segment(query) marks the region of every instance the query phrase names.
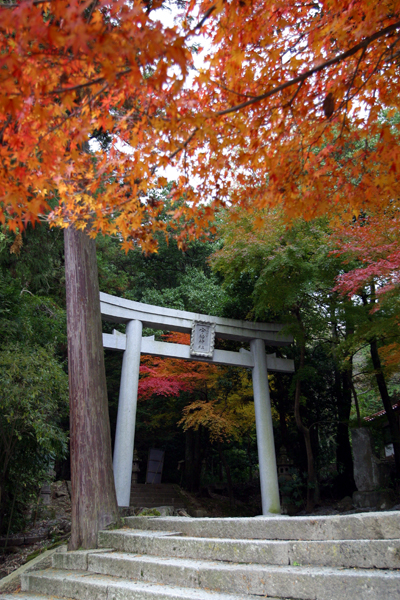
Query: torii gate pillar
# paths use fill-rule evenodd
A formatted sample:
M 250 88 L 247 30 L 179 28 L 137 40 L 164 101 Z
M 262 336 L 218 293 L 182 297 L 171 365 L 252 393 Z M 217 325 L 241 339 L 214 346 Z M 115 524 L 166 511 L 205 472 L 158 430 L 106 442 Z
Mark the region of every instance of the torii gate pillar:
M 138 389 L 142 333 L 142 322 L 137 320 L 127 322 L 126 333 L 126 348 L 123 355 L 116 429 L 113 462 L 114 477 L 118 506 L 129 507 L 134 444 Z
M 249 343 L 253 357 L 254 365 L 252 372 L 253 388 L 256 428 L 259 468 L 260 483 L 262 503 L 262 511 L 263 515 L 274 513 L 280 514 L 279 486 L 278 481 L 271 409 L 267 365 L 265 357 L 265 344 L 263 340 L 259 339 L 254 339 Z

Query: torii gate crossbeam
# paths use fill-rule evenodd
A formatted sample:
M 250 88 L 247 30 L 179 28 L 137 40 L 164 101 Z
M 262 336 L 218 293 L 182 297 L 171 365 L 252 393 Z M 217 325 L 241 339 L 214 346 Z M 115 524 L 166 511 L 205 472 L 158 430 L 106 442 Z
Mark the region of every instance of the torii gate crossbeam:
M 294 372 L 293 361 L 265 354 L 265 343 L 276 346 L 287 345 L 292 342 L 292 337 L 281 333 L 283 325 L 249 322 L 222 318 L 153 306 L 100 293 L 100 299 L 102 318 L 107 321 L 127 323 L 126 333 L 103 334 L 103 347 L 124 351 L 122 368 L 114 453 L 114 474 L 118 506 L 129 506 L 139 374 L 141 353 L 251 368 L 252 372 L 260 480 L 263 514 L 280 513 L 279 494 L 268 380 L 268 371 Z M 195 327 L 212 330 L 212 347 L 209 353 L 198 352 L 197 341 L 189 346 L 155 341 L 154 337 L 142 338 L 142 326 L 168 330 L 192 333 L 192 341 L 196 340 Z M 214 331 L 216 338 L 250 341 L 250 351 L 233 352 L 213 349 Z

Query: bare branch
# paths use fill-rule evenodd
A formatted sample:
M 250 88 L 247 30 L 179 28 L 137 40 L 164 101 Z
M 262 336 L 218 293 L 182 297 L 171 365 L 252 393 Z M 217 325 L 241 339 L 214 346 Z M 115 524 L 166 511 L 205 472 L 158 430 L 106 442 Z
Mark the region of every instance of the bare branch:
M 346 98 L 344 102 L 343 102 L 341 106 L 345 105 L 345 112 L 343 116 L 343 120 L 340 135 L 339 133 L 339 138 L 341 137 L 345 125 L 347 112 L 348 108 L 348 104 L 350 99 L 350 92 L 353 86 L 355 79 L 357 73 L 361 62 L 366 52 L 366 47 L 364 47 L 357 62 L 357 64 L 355 70 L 354 70 L 352 78 L 347 90 L 346 94 Z
M 66 88 L 58 88 L 52 91 L 48 92 L 48 95 L 58 94 L 65 93 L 82 89 L 95 85 L 99 84 L 104 83 L 105 79 L 104 77 L 100 77 L 86 83 L 81 84 L 74 86 Z M 121 77 L 126 74 L 129 74 L 131 71 L 131 67 L 117 73 L 116 76 L 117 79 Z
M 283 105 L 283 108 L 290 107 L 298 94 L 300 91 L 304 83 L 304 80 L 300 82 L 300 85 L 299 85 L 291 99 L 287 103 Z
M 196 31 L 197 30 L 201 28 L 205 22 L 216 8 L 216 5 L 212 5 L 206 12 L 203 17 L 187 35 L 186 38 Z
M 0 1 L 0 8 L 17 8 L 21 5 L 17 3 L 8 3 L 1 0 Z M 33 6 L 44 4 L 51 4 L 52 0 L 33 0 L 32 3 Z
M 217 112 L 212 116 L 221 116 L 235 112 L 259 102 L 287 88 L 304 81 L 313 75 L 333 65 L 342 62 L 362 49 L 366 49 L 371 43 L 384 36 L 400 28 L 400 21 L 397 22 L 381 30 L 366 38 L 361 42 L 355 46 L 333 58 L 330 59 L 294 78 L 276 87 L 261 95 L 240 104 Z
M 67 121 L 72 117 L 73 117 L 80 113 L 82 109 L 91 104 L 93 100 L 106 90 L 108 86 L 107 82 L 95 95 L 88 98 L 83 104 L 79 106 L 71 113 L 65 116 L 61 121 L 46 132 L 46 134 L 41 137 L 40 140 L 53 132 L 58 129 Z
M 236 91 L 227 87 L 220 83 L 210 78 L 208 80 L 213 84 L 219 88 L 229 93 L 235 94 L 235 95 L 244 97 L 252 99 L 256 98 L 256 96 L 239 92 Z
M 168 158 L 171 160 L 179 153 L 186 148 L 192 139 L 193 139 L 199 128 L 197 127 L 196 127 L 182 145 L 173 152 Z
M 91 7 L 89 11 L 89 13 L 87 17 L 87 22 L 90 23 L 93 13 L 98 4 L 98 0 L 93 0 Z

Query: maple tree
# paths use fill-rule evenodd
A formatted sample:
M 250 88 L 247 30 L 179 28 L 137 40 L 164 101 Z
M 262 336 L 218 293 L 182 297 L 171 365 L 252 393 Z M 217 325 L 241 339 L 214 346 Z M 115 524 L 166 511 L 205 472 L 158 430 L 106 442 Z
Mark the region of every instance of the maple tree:
M 185 391 L 187 398 L 178 423 L 187 432 L 197 432 L 201 429 L 207 432 L 209 443 L 217 445 L 221 460 L 224 465 L 230 490 L 232 486 L 229 469 L 220 444 L 225 440 L 238 440 L 254 431 L 255 419 L 251 378 L 246 370 L 242 370 L 236 385 L 231 389 L 225 389 L 221 382 L 228 371 L 227 367 L 195 361 L 188 361 L 147 356 L 142 356 L 138 394 L 139 400 L 147 400 L 153 396 L 163 396 L 167 399 L 177 398 Z M 163 336 L 167 341 L 190 346 L 190 335 L 176 332 Z M 194 477 L 186 476 L 189 481 Z M 199 471 L 196 478 L 200 477 Z
M 237 436 L 237 431 L 243 419 L 243 415 L 234 422 L 232 406 L 228 411 L 221 403 L 221 398 L 218 393 L 218 381 L 224 374 L 226 367 L 195 361 L 196 362 L 182 360 L 143 356 L 141 362 L 138 395 L 143 400 L 154 395 L 169 397 L 177 397 L 182 392 L 187 392 L 195 398 L 183 409 L 183 416 L 180 422 L 184 429 L 191 428 L 196 429 L 201 425 L 208 430 L 211 441 L 215 441 Z M 167 341 L 179 344 L 190 345 L 190 335 L 175 332 L 164 335 Z M 249 395 L 248 383 L 243 383 L 243 389 L 247 389 L 247 395 Z
M 309 222 L 299 219 L 288 229 L 282 210 L 275 209 L 263 212 L 263 228 L 254 228 L 254 221 L 261 216 L 257 213 L 250 215 L 243 211 L 236 223 L 232 225 L 228 213 L 219 230 L 224 245 L 211 258 L 213 268 L 223 275 L 225 285 L 240 282 L 244 274 L 250 278 L 252 289 L 251 298 L 254 316 L 263 320 L 277 320 L 284 323 L 294 336 L 297 350 L 295 383 L 293 406 L 287 412 L 293 413 L 296 425 L 304 439 L 307 456 L 308 486 L 307 495 L 307 510 L 311 510 L 318 497 L 318 475 L 316 461 L 318 450 L 312 440 L 313 430 L 319 424 L 321 431 L 335 421 L 336 457 L 339 472 L 337 486 L 349 493 L 354 492 L 354 486 L 351 451 L 348 428 L 351 406 L 351 363 L 342 362 L 336 349 L 339 344 L 339 337 L 346 337 L 350 328 L 349 301 L 337 300 L 337 294 L 332 291 L 336 276 L 342 267 L 340 259 L 329 253 L 330 247 L 329 226 L 326 218 L 315 219 Z M 321 346 L 325 346 L 325 362 L 331 363 L 324 378 L 332 381 L 330 393 L 335 409 L 324 409 L 330 415 L 324 419 L 322 406 L 320 416 L 312 405 L 316 389 L 312 385 L 315 355 L 321 352 Z
M 167 26 L 158 10 L 164 2 L 85 0 L 3 0 L 0 6 L 0 222 L 15 231 L 43 219 L 67 229 L 66 246 L 79 239 L 74 232 L 119 234 L 125 250 L 139 244 L 146 252 L 156 249 L 155 231 L 166 228 L 161 203 L 148 197 L 150 187 L 167 182 L 159 168 L 175 164 L 180 173 L 172 196 L 176 199 L 186 198 L 172 209 L 175 221 L 180 223 L 180 244 L 197 234 L 221 207 L 238 205 L 248 210 L 281 203 L 290 216 L 312 216 L 344 206 L 351 211 L 389 204 L 398 194 L 399 151 L 396 134 L 399 126 L 378 119 L 381 109 L 398 110 L 398 50 L 400 18 L 398 1 L 339 0 L 254 2 L 193 0 L 179 11 L 177 26 Z M 352 137 L 364 142 L 349 160 L 342 151 Z M 208 47 L 201 66 L 195 66 L 193 46 L 204 43 Z M 93 252 L 85 252 L 88 279 L 93 281 Z M 98 309 L 86 318 L 101 322 Z M 85 355 L 94 352 L 88 345 Z
M 359 293 L 364 288 L 373 282 L 377 285 L 376 294 L 377 292 L 375 310 L 381 310 L 386 304 L 396 300 L 400 281 L 400 218 L 395 209 L 378 213 L 364 215 L 353 222 L 335 230 L 332 237 L 338 249 L 334 251 L 353 267 L 338 276 L 336 290 L 345 295 L 351 296 Z
M 340 204 L 355 210 L 363 206 L 388 204 L 398 193 L 399 153 L 396 134 L 399 126 L 377 119 L 383 106 L 390 112 L 399 109 L 397 89 L 399 10 L 397 1 L 373 3 L 362 0 L 342 3 L 336 0 L 285 2 L 191 2 L 177 14 L 177 26 L 164 26 L 162 12 L 154 12 L 162 3 L 83 1 L 31 1 L 2 4 L 1 11 L 1 143 L 0 215 L 14 228 L 39 218 L 53 207 L 50 218 L 62 227 L 73 221 L 79 228 L 110 233 L 120 232 L 127 248 L 138 242 L 147 250 L 154 248 L 153 231 L 165 225 L 158 218 L 161 206 L 143 200 L 151 186 L 165 182 L 158 169 L 169 164 L 180 166 L 176 197 L 186 194 L 187 201 L 175 214 L 188 220 L 185 234 L 191 235 L 211 217 L 214 210 L 227 202 L 250 208 L 282 203 L 290 215 L 317 215 Z M 90 154 L 79 150 L 97 132 L 106 133 L 111 144 L 107 152 L 92 145 Z M 193 64 L 192 42 L 207 44 L 202 66 L 190 72 L 190 87 L 184 85 Z M 366 141 L 349 160 L 338 158 L 338 152 L 348 144 L 351 124 L 351 138 Z M 207 198 L 207 207 L 199 203 Z
M 348 271 L 339 275 L 335 289 L 345 296 L 359 298 L 364 306 L 366 313 L 366 319 L 359 329 L 357 336 L 359 344 L 364 342 L 368 343 L 376 381 L 389 424 L 394 451 L 397 472 L 400 472 L 400 430 L 395 416 L 392 410 L 392 403 L 388 389 L 387 378 L 397 370 L 400 361 L 399 326 L 399 318 L 400 310 L 398 298 L 400 265 L 399 236 L 399 219 L 396 209 L 381 213 L 365 215 L 347 226 L 335 231 L 331 236 L 337 248 L 333 251 L 351 266 Z

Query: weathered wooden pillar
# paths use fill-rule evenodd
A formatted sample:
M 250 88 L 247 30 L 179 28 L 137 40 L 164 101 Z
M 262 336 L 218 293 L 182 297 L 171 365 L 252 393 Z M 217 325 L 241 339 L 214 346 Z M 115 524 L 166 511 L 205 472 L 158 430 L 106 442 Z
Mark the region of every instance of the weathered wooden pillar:
M 70 424 L 72 503 L 72 529 L 69 549 L 88 548 L 97 548 L 97 532 L 118 519 L 118 513 L 112 475 L 112 465 L 111 442 L 106 381 L 102 342 L 101 319 L 95 242 L 83 231 L 71 226 L 64 231 L 68 346 L 68 366 L 70 389 Z

